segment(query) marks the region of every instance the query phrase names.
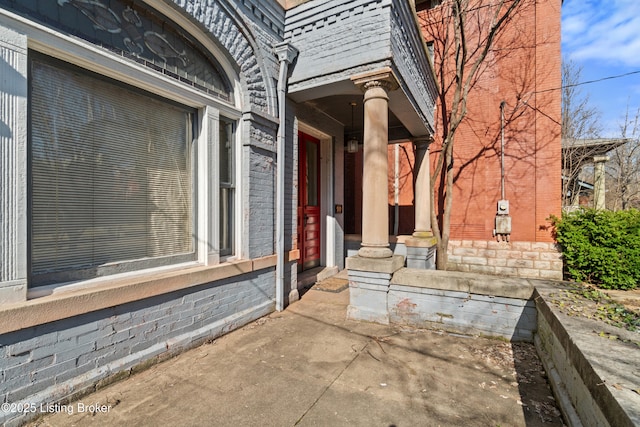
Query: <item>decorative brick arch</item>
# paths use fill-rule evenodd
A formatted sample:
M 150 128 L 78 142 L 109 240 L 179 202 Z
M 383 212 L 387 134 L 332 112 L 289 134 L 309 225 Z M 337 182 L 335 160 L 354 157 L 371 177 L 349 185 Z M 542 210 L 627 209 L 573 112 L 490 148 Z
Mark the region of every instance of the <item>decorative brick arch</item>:
M 240 71 L 240 77 L 242 82 L 245 110 L 248 106 L 273 116 L 277 115 L 275 102 L 273 102 L 275 94 L 268 83 L 260 49 L 252 32 L 233 11 L 233 7 L 224 0 L 173 0 L 175 4 L 185 11 L 198 22 L 205 27 L 228 53 Z

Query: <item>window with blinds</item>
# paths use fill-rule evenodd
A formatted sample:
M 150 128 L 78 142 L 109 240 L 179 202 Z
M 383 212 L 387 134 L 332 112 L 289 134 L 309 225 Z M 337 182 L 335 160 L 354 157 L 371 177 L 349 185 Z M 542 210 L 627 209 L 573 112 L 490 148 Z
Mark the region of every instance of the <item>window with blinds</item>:
M 194 110 L 69 66 L 64 66 L 45 57 L 32 55 L 30 66 L 30 192 L 31 204 L 30 239 L 31 279 L 33 285 L 75 280 L 195 259 L 193 220 L 193 170 L 192 151 Z

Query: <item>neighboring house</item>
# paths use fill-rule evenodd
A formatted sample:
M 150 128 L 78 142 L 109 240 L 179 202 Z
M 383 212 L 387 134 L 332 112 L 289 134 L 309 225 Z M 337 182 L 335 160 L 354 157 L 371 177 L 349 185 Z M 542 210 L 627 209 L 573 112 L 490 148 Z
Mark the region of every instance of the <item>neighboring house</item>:
M 563 210 L 574 210 L 580 206 L 588 206 L 597 209 L 605 209 L 605 199 L 606 187 L 605 165 L 609 158 L 608 153 L 632 140 L 624 138 L 595 138 L 593 139 L 562 139 L 562 154 Z M 584 176 L 587 166 L 592 166 L 591 177 Z M 592 183 L 587 182 L 586 179 L 591 179 Z
M 248 323 L 299 298 L 297 273 L 316 266 L 343 269 L 348 245 L 357 239 L 360 256 L 351 264 L 354 270 L 397 268 L 405 259 L 393 256 L 389 246 L 388 155 L 390 141 L 416 144 L 421 160 L 435 131 L 435 86 L 429 71 L 429 60 L 413 3 L 403 0 L 134 0 L 0 0 L 0 372 L 0 394 L 5 402 L 51 403 L 67 398 L 140 363 L 170 355 Z M 527 146 L 546 146 L 549 151 L 524 151 L 536 161 L 521 167 L 513 153 L 508 176 L 513 219 L 513 241 L 526 243 L 535 252 L 537 242 L 551 242 L 544 220 L 559 204 L 559 195 L 547 181 L 557 184 L 555 139 L 549 136 L 549 126 L 536 112 Z M 456 209 L 456 239 L 489 242 L 496 202 L 495 176 L 481 172 L 462 181 Z M 559 6 L 546 31 L 536 30 L 536 37 L 549 42 L 549 52 L 534 51 L 539 64 L 559 62 Z M 417 174 L 413 228 L 426 233 L 429 228 L 425 176 Z M 417 265 L 427 266 L 431 253 L 418 236 L 403 249 Z M 536 77 L 535 92 L 555 86 L 555 64 Z M 358 138 L 365 158 L 354 162 L 344 147 L 352 136 Z M 33 414 L 0 413 L 0 421 L 25 419 Z M 495 160 L 481 160 L 478 171 L 495 170 Z M 491 115 L 489 126 L 495 134 L 496 119 Z M 492 94 L 497 106 L 504 95 Z M 541 9 L 560 2 L 548 0 Z

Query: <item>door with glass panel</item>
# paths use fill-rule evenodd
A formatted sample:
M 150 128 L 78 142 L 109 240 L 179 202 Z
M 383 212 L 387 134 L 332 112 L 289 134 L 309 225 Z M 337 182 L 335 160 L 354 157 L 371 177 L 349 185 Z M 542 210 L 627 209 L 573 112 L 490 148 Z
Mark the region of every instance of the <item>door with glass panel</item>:
M 321 233 L 320 220 L 320 141 L 300 131 L 298 135 L 299 145 L 299 155 L 298 218 L 298 246 L 300 253 L 298 264 L 299 270 L 305 270 L 320 265 L 320 237 Z

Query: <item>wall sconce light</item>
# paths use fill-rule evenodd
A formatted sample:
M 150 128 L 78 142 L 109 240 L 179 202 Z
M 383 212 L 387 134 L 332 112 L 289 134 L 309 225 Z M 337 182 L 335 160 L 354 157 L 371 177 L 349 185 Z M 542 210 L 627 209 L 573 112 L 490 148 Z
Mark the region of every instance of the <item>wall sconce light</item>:
M 359 148 L 359 143 L 358 139 L 354 136 L 352 136 L 347 142 L 347 152 L 350 153 L 357 153 Z M 354 124 L 354 107 L 356 106 L 356 102 L 352 102 L 350 103 L 351 107 L 352 125 L 351 130 L 353 133 L 355 129 Z

